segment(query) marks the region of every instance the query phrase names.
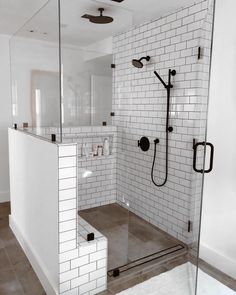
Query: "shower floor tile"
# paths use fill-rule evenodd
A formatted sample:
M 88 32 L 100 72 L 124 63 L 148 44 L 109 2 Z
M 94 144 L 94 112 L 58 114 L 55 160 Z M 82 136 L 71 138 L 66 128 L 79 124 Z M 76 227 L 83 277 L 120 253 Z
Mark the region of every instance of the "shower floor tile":
M 153 254 L 179 245 L 181 242 L 175 239 L 144 220 L 133 213 L 130 212 L 117 204 L 111 204 L 103 206 L 85 210 L 79 212 L 79 215 L 108 238 L 108 270 L 110 270 L 124 265 L 142 258 Z

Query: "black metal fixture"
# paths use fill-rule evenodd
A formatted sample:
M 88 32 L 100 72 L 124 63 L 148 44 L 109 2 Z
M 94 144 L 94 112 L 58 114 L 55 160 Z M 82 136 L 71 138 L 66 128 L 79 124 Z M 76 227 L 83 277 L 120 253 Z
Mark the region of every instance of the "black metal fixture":
M 111 1 L 119 3 L 123 2 L 125 0 L 111 0 Z
M 188 223 L 188 233 L 190 233 L 193 229 L 192 228 L 193 226 L 192 221 L 189 220 Z
M 80 17 L 88 19 L 91 22 L 97 24 L 107 24 L 113 22 L 113 18 L 109 16 L 105 16 L 103 15 L 104 9 L 105 8 L 100 8 L 97 10 L 101 13 L 100 14 L 99 16 L 93 15 L 85 14 L 82 16 Z
M 51 140 L 52 142 L 56 142 L 56 134 L 51 134 Z
M 137 68 L 143 68 L 143 64 L 142 60 L 146 60 L 147 62 L 150 61 L 150 56 L 145 56 L 147 57 L 143 57 L 139 59 L 133 59 L 132 61 L 132 65 Z
M 158 142 L 159 144 L 159 140 L 157 139 L 154 140 L 154 154 L 152 167 L 151 174 L 151 178 L 154 185 L 158 187 L 161 187 L 165 185 L 167 181 L 168 177 L 168 161 L 169 141 L 169 132 L 173 132 L 173 127 L 169 125 L 170 102 L 170 91 L 173 87 L 172 83 L 171 82 L 171 77 L 176 75 L 176 71 L 174 70 L 169 69 L 168 82 L 168 84 L 166 84 L 157 72 L 158 71 L 154 71 L 154 73 L 166 89 L 167 91 L 167 104 L 166 123 L 166 129 L 165 127 L 166 135 L 166 164 L 165 177 L 164 181 L 160 184 L 156 183 L 156 182 L 154 179 L 154 169 L 156 157 L 157 147 Z
M 198 47 L 198 60 L 200 60 L 202 55 L 202 51 L 201 47 Z
M 114 269 L 112 274 L 114 278 L 115 277 L 116 277 L 120 275 L 120 271 L 117 267 L 117 269 Z
M 14 123 L 14 129 L 17 130 L 17 125 L 18 124 Z
M 193 170 L 198 173 L 210 173 L 213 169 L 214 151 L 214 147 L 212 143 L 206 142 L 196 142 L 195 138 L 193 141 L 193 148 L 194 152 L 193 161 Z M 211 150 L 210 155 L 210 164 L 208 169 L 206 170 L 202 169 L 198 169 L 197 166 L 197 151 L 199 146 L 203 146 L 205 149 L 208 145 L 209 146 Z
M 145 152 L 149 150 L 150 146 L 150 142 L 148 138 L 147 137 L 143 137 L 138 141 L 138 145 L 141 149 L 141 150 Z
M 87 235 L 87 241 L 92 241 L 96 238 L 95 237 L 94 233 L 90 233 L 88 234 Z

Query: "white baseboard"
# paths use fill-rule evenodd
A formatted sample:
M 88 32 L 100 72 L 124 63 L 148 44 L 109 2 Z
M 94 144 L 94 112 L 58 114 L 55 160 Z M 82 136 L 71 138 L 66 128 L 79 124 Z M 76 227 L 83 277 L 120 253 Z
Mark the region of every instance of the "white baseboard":
M 216 251 L 216 250 L 211 248 L 207 245 L 203 244 L 201 244 L 200 249 L 200 258 L 212 266 L 216 268 L 234 279 L 236 279 L 236 261 L 225 256 L 221 253 Z
M 30 262 L 32 267 L 37 275 L 37 276 L 41 283 L 47 295 L 58 295 L 58 291 L 55 290 L 55 288 L 48 279 L 47 272 L 40 261 L 39 257 L 35 254 L 32 247 L 31 246 L 23 236 L 13 219 L 11 215 L 9 217 L 9 225 L 25 253 Z
M 7 192 L 0 192 L 0 203 L 9 202 L 10 200 L 10 191 L 5 191 Z

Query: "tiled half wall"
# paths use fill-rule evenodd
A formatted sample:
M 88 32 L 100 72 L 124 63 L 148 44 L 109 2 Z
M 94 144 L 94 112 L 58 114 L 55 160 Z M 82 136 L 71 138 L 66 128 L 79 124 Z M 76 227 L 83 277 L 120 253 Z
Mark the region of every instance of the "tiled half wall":
M 77 294 L 91 295 L 96 294 L 107 289 L 107 250 L 108 246 L 106 238 L 84 220 L 77 215 L 77 196 L 78 192 L 77 179 L 77 144 L 71 145 L 59 145 L 58 149 L 59 185 L 59 291 L 60 295 L 79 295 Z M 87 242 L 87 234 L 94 232 L 95 240 Z

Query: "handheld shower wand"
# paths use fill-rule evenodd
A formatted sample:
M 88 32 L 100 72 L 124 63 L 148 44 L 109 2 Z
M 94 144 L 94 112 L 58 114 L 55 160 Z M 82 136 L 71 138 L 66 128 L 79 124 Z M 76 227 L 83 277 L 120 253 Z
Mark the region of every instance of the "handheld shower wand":
M 154 71 L 154 73 L 163 85 L 167 90 L 167 104 L 166 123 L 166 164 L 165 177 L 164 181 L 160 184 L 156 183 L 154 179 L 154 169 L 156 157 L 157 147 L 158 142 L 159 144 L 159 139 L 154 140 L 154 154 L 152 167 L 151 174 L 152 181 L 155 186 L 160 187 L 164 186 L 166 184 L 168 177 L 168 162 L 169 142 L 169 132 L 171 132 L 173 131 L 173 127 L 171 126 L 169 126 L 169 122 L 170 102 L 170 91 L 173 86 L 171 82 L 171 77 L 176 75 L 176 71 L 170 69 L 169 71 L 168 84 L 166 84 L 157 72 L 158 71 Z

